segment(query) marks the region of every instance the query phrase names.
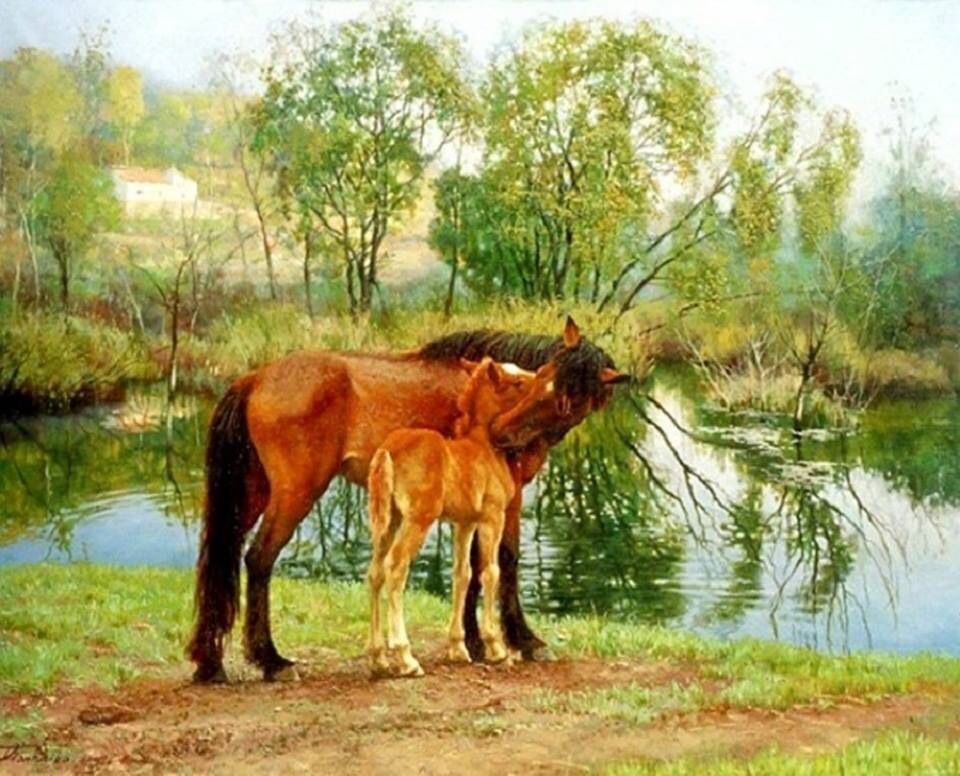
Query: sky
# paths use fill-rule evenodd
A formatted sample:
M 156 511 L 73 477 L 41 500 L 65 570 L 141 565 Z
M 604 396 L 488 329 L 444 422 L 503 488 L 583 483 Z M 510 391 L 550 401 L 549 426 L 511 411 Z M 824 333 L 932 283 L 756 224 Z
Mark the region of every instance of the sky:
M 599 16 L 626 21 L 646 16 L 705 46 L 715 54 L 714 66 L 731 106 L 747 112 L 757 104 L 769 74 L 783 68 L 805 86 L 812 87 L 823 105 L 848 108 L 863 132 L 865 160 L 861 186 L 873 187 L 888 156 L 889 137 L 883 133 L 895 124 L 894 97 L 907 97 L 912 105 L 912 121 L 923 127 L 930 123 L 929 136 L 941 175 L 952 185 L 960 185 L 960 0 L 662 0 L 636 0 L 632 2 L 443 1 L 411 3 L 415 17 L 434 20 L 445 30 L 459 34 L 476 61 L 481 62 L 530 22 Z M 110 21 L 116 61 L 137 67 L 156 80 L 175 87 L 203 87 L 208 79 L 207 61 L 215 52 L 236 49 L 265 53 L 269 33 L 278 30 L 284 20 L 314 16 L 335 21 L 367 12 L 368 3 L 293 0 L 0 0 L 0 58 L 22 45 L 37 46 L 67 54 L 76 44 L 78 30 Z

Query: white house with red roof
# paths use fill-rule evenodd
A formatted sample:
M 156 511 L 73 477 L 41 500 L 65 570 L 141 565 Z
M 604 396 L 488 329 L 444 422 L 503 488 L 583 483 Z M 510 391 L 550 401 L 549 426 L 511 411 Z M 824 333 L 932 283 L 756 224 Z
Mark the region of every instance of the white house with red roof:
M 111 167 L 111 174 L 117 199 L 122 203 L 126 212 L 141 210 L 181 209 L 194 206 L 198 197 L 197 183 L 184 175 L 174 167 L 162 170 L 128 166 Z

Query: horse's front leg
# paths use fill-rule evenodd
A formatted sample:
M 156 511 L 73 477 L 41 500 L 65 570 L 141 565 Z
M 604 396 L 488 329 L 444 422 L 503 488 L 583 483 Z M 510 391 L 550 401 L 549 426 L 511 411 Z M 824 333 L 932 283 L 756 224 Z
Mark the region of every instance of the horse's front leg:
M 528 470 L 532 461 L 510 464 L 515 483 L 515 492 L 506 509 L 503 535 L 498 552 L 500 571 L 499 598 L 501 607 L 502 626 L 507 644 L 513 649 L 520 651 L 525 660 L 534 660 L 538 651 L 546 647 L 546 643 L 534 634 L 526 622 L 519 597 L 518 568 L 520 541 L 520 522 L 523 479 L 528 475 L 533 476 Z M 472 578 L 468 589 L 464 613 L 464 625 L 466 644 L 472 659 L 476 661 L 482 659 L 484 652 L 476 611 L 481 587 L 480 580 L 480 557 L 478 541 L 475 536 L 471 549 Z M 542 463 L 542 457 L 536 461 Z
M 521 606 L 519 594 L 518 569 L 520 542 L 520 521 L 522 497 L 519 485 L 514 498 L 507 507 L 504 533 L 499 548 L 498 556 L 500 569 L 499 597 L 503 630 L 508 645 L 513 649 L 519 650 L 525 659 L 530 660 L 535 659 L 535 653 L 546 646 L 545 642 L 536 636 L 526 622 Z

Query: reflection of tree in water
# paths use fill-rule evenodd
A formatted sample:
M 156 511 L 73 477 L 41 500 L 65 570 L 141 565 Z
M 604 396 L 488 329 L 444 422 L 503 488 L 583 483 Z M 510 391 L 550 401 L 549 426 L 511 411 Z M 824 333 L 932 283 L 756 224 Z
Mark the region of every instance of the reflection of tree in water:
M 824 445 L 824 453 L 838 460 L 847 461 L 879 474 L 895 490 L 909 495 L 914 504 L 924 504 L 935 507 L 960 505 L 960 433 L 960 403 L 954 400 L 929 400 L 921 403 L 891 402 L 871 410 L 858 432 L 851 437 L 845 436 Z
M 334 481 L 308 517 L 298 527 L 293 538 L 278 560 L 281 573 L 297 577 L 359 581 L 365 581 L 370 555 L 370 548 L 366 491 L 339 477 Z M 432 530 L 423 548 L 411 567 L 410 586 L 442 595 L 448 591 L 449 568 L 452 563 L 451 536 L 449 528 L 441 526 Z
M 98 511 L 105 497 L 134 491 L 152 494 L 154 502 L 168 517 L 185 524 L 198 518 L 202 495 L 202 464 L 205 415 L 192 405 L 169 429 L 151 427 L 135 432 L 105 428 L 105 413 L 100 410 L 64 418 L 38 418 L 0 424 L 0 491 L 5 495 L 0 506 L 0 542 L 7 543 L 23 538 L 40 539 L 49 545 L 50 551 L 72 556 L 75 528 Z
M 579 611 L 617 612 L 649 620 L 669 619 L 681 615 L 685 604 L 677 585 L 684 555 L 682 533 L 669 518 L 662 493 L 649 485 L 647 470 L 637 464 L 619 438 L 625 432 L 635 439 L 644 433 L 638 418 L 624 402 L 617 402 L 570 434 L 568 439 L 553 452 L 536 482 L 534 502 L 525 510 L 524 522 L 533 525 L 532 538 L 526 543 L 523 581 L 530 600 L 538 609 L 560 613 Z

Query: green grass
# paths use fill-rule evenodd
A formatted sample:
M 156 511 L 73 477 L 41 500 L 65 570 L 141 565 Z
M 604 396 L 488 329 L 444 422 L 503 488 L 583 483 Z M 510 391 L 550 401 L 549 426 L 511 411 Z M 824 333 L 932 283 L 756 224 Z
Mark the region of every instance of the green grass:
M 625 685 L 608 687 L 594 690 L 561 693 L 549 690 L 537 693 L 533 706 L 539 710 L 554 713 L 569 713 L 586 715 L 635 724 L 646 724 L 665 714 L 694 712 L 709 702 L 709 697 L 698 684 L 682 685 L 674 682 L 667 686 L 651 687 L 633 683 Z
M 135 569 L 75 564 L 16 566 L 0 569 L 0 692 L 48 690 L 62 684 L 79 686 L 96 685 L 111 687 L 139 675 L 188 669 L 183 652 L 192 621 L 192 574 L 184 570 Z M 366 590 L 358 585 L 322 584 L 278 578 L 273 583 L 272 613 L 275 639 L 295 656 L 317 658 L 360 654 L 368 626 Z M 444 601 L 412 591 L 407 598 L 408 624 L 418 641 L 441 628 L 448 609 Z M 236 656 L 241 652 L 237 628 L 228 650 Z
M 111 687 L 138 675 L 189 671 L 182 653 L 192 622 L 192 573 L 186 570 L 111 567 L 78 564 L 13 566 L 0 569 L 0 692 L 37 691 L 64 685 L 99 685 Z M 612 717 L 642 719 L 651 712 L 714 705 L 781 707 L 805 703 L 828 703 L 841 696 L 869 698 L 918 690 L 927 685 L 953 688 L 960 684 L 960 660 L 930 655 L 902 657 L 868 653 L 834 657 L 794 646 L 749 639 L 725 642 L 660 627 L 609 622 L 597 617 L 543 619 L 537 624 L 559 657 L 629 658 L 667 662 L 695 668 L 700 679 L 715 689 L 708 694 L 696 685 L 649 690 L 633 685 L 572 695 L 541 695 L 542 707 L 587 713 L 604 708 Z M 276 642 L 294 657 L 323 661 L 361 655 L 367 627 L 367 594 L 364 586 L 277 578 L 273 585 L 272 614 Z M 407 597 L 408 624 L 417 644 L 443 634 L 449 603 L 424 593 L 411 590 Z M 236 629 L 227 653 L 239 660 L 239 637 Z
M 847 746 L 839 750 L 810 757 L 786 754 L 772 749 L 748 760 L 725 758 L 709 760 L 689 758 L 666 763 L 645 761 L 618 764 L 602 770 L 603 776 L 680 776 L 685 773 L 700 776 L 738 776 L 745 773 L 751 776 L 830 776 L 836 774 L 868 774 L 872 776 L 899 776 L 903 774 L 946 775 L 960 773 L 960 742 L 943 740 L 918 734 L 896 731 L 886 733 L 873 740 L 861 741 Z
M 960 685 L 960 659 L 921 653 L 910 656 L 896 656 L 877 653 L 858 653 L 846 656 L 831 656 L 813 650 L 786 644 L 750 639 L 721 641 L 658 626 L 612 623 L 599 618 L 572 618 L 542 623 L 556 652 L 561 656 L 574 657 L 620 658 L 630 657 L 695 663 L 702 678 L 716 681 L 724 686 L 714 700 L 717 704 L 778 708 L 847 696 L 871 699 L 887 694 L 910 692 L 927 683 Z

